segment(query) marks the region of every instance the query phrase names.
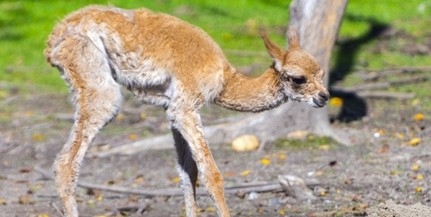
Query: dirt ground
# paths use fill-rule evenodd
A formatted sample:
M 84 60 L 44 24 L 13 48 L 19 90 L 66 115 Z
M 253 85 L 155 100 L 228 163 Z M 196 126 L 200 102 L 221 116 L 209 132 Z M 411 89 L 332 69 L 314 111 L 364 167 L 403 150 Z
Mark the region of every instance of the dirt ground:
M 211 144 L 213 154 L 224 176 L 226 186 L 256 183 L 277 183 L 278 175 L 294 175 L 305 181 L 315 196 L 316 200 L 298 200 L 280 189 L 267 192 L 240 192 L 226 195 L 232 216 L 431 216 L 427 206 L 431 206 L 431 167 L 430 118 L 426 116 L 431 111 L 425 111 L 417 100 L 367 100 L 368 115 L 360 120 L 348 123 L 333 123 L 334 127 L 341 133 L 349 129 L 355 129 L 365 138 L 364 142 L 347 147 L 325 140 L 315 145 L 293 146 L 267 145 L 262 151 L 241 153 L 234 152 L 229 144 Z M 55 156 L 68 136 L 73 111 L 65 94 L 36 94 L 23 96 L 13 91 L 0 102 L 0 216 L 36 216 L 40 217 L 59 216 L 60 205 L 53 183 L 34 168 L 40 168 L 49 172 Z M 103 130 L 95 140 L 82 167 L 80 181 L 105 186 L 119 186 L 135 189 L 155 189 L 178 188 L 178 179 L 175 167 L 175 153 L 174 149 L 141 152 L 130 156 L 112 155 L 105 157 L 91 157 L 92 153 L 105 150 L 158 133 L 167 131 L 167 124 L 162 111 L 150 106 L 137 104 L 133 99 L 127 99 L 119 116 Z M 81 216 L 185 216 L 182 196 L 167 196 L 147 197 L 79 188 L 77 197 Z M 199 196 L 200 216 L 216 216 L 214 205 L 207 196 Z M 205 108 L 204 122 L 210 124 L 225 112 L 214 107 Z M 414 114 L 425 114 L 424 120 L 414 120 Z

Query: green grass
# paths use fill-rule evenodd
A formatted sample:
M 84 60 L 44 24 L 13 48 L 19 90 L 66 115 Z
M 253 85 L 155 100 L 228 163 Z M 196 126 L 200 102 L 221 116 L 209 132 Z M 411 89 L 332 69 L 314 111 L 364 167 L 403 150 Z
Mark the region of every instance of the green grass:
M 338 143 L 332 139 L 328 137 L 322 137 L 313 135 L 309 135 L 307 136 L 303 140 L 301 139 L 279 139 L 274 142 L 274 146 L 277 148 L 281 149 L 300 150 L 325 150 L 332 149 L 337 147 Z
M 151 1 L 95 0 L 91 1 L 87 0 L 64 1 L 48 0 L 37 1 L 33 0 L 9 1 L 0 0 L 0 83 L 4 83 L 17 86 L 24 91 L 28 87 L 36 87 L 42 91 L 55 91 L 66 92 L 67 88 L 58 75 L 57 71 L 46 64 L 42 54 L 47 36 L 57 22 L 70 12 L 90 4 L 110 4 L 128 8 L 146 7 L 154 10 L 172 14 L 200 27 L 209 33 L 227 53 L 228 57 L 234 65 L 247 65 L 257 62 L 269 66 L 269 58 L 258 56 L 239 56 L 230 50 L 242 50 L 254 52 L 264 52 L 264 47 L 257 33 L 258 28 L 264 27 L 269 31 L 271 38 L 281 45 L 285 44 L 284 33 L 288 19 L 289 1 L 275 0 L 222 0 L 214 1 L 192 0 L 159 0 Z M 340 38 L 348 39 L 358 37 L 365 33 L 369 26 L 368 19 L 392 25 L 397 29 L 403 29 L 421 40 L 431 33 L 430 25 L 431 20 L 427 18 L 431 15 L 431 0 L 389 0 L 385 1 L 363 0 L 350 0 L 340 32 Z M 372 41 L 360 47 L 356 59 L 359 64 L 366 62 L 365 66 L 376 69 L 391 66 L 422 65 L 431 65 L 431 58 L 424 56 L 408 56 L 399 52 L 387 52 L 379 54 L 370 53 L 375 43 Z M 425 6 L 423 10 L 419 10 L 421 4 Z
M 414 0 L 410 1 L 394 0 L 381 1 L 367 0 L 351 0 L 348 4 L 344 19 L 340 28 L 339 35 L 341 39 L 353 39 L 363 36 L 369 29 L 372 22 L 382 24 L 389 25 L 397 31 L 403 31 L 415 38 L 420 42 L 431 35 L 431 29 L 429 28 L 431 21 L 429 18 L 431 15 L 431 0 Z M 371 40 L 359 48 L 359 50 L 356 61 L 356 66 L 364 68 L 379 69 L 387 67 L 408 66 L 422 66 L 431 64 L 431 58 L 427 55 L 407 55 L 396 49 L 407 42 L 400 39 L 394 40 L 390 46 L 395 49 L 381 53 L 377 53 L 373 51 L 375 44 L 375 40 Z

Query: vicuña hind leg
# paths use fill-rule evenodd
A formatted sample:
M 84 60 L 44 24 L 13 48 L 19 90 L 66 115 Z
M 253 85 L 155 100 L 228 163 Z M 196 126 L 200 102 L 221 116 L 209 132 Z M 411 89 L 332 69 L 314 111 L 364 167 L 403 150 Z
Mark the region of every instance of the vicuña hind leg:
M 102 88 L 98 89 L 86 88 L 79 88 L 75 91 L 76 95 L 76 115 L 74 124 L 68 140 L 56 160 L 54 166 L 57 189 L 59 193 L 65 212 L 65 216 L 74 217 L 78 217 L 77 207 L 75 199 L 75 190 L 78 177 L 79 169 L 87 149 L 92 140 L 101 128 L 110 120 L 114 117 L 118 110 L 121 100 L 121 95 L 120 90 L 116 85 L 109 88 Z
M 86 38 L 74 37 L 69 37 L 62 41 L 54 50 L 50 55 L 52 59 L 63 73 L 66 80 L 70 83 L 74 96 L 74 102 L 76 110 L 74 123 L 69 137 L 61 152 L 58 155 L 54 164 L 54 168 L 57 188 L 67 217 L 78 217 L 77 207 L 75 199 L 75 190 L 79 172 L 79 168 L 89 145 L 95 136 L 102 127 L 115 116 L 121 104 L 122 98 L 120 87 L 113 79 L 110 68 L 107 62 L 105 55 L 90 42 Z

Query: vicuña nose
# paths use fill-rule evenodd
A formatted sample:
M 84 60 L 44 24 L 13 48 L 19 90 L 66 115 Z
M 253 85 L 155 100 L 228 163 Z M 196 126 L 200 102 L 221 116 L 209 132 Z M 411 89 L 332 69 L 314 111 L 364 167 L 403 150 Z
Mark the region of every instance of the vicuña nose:
M 329 99 L 329 93 L 323 92 L 325 91 L 320 91 L 318 94 L 319 97 L 325 100 L 325 101 Z

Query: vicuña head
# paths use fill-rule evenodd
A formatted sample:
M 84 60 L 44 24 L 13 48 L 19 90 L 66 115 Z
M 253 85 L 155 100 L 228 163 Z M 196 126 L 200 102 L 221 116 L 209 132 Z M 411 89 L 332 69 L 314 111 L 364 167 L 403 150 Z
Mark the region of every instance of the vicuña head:
M 288 98 L 301 102 L 305 102 L 314 107 L 323 107 L 330 96 L 323 84 L 323 78 L 325 73 L 317 62 L 313 56 L 301 49 L 298 35 L 294 27 L 290 27 L 288 33 L 288 40 L 289 46 L 287 50 L 283 50 L 270 41 L 264 32 L 260 32 L 268 52 L 273 59 L 273 68 L 278 74 L 282 82 L 283 90 Z

